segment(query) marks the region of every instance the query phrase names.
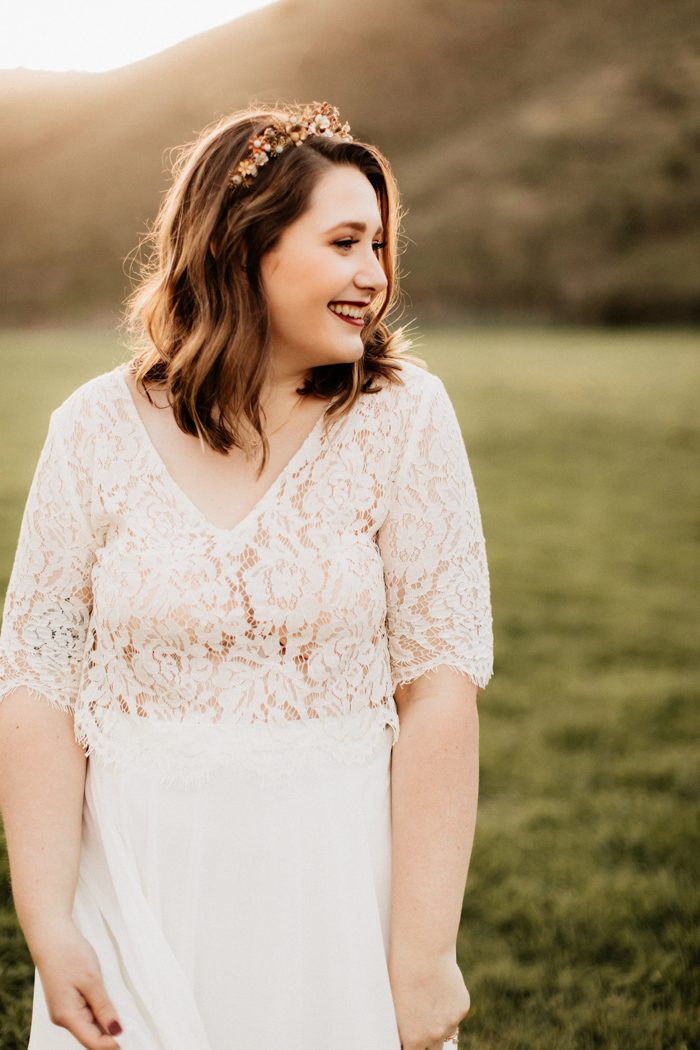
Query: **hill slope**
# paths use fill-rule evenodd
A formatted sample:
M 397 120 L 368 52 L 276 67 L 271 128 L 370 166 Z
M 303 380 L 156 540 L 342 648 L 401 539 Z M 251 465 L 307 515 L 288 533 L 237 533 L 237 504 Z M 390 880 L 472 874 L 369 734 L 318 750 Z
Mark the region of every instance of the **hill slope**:
M 129 287 L 127 254 L 134 249 L 167 184 L 167 150 L 190 139 L 209 121 L 250 101 L 329 99 L 358 137 L 376 141 L 393 162 L 408 212 L 404 228 L 410 245 L 402 261 L 410 312 L 428 318 L 475 313 L 587 320 L 687 320 L 700 318 L 700 55 L 691 35 L 695 3 L 678 0 L 662 5 L 650 0 L 590 0 L 585 6 L 547 0 L 356 0 L 351 9 L 330 0 L 283 0 L 123 69 L 99 74 L 0 72 L 0 125 L 5 161 L 0 172 L 3 235 L 0 271 L 4 292 L 0 321 L 83 315 L 116 307 Z

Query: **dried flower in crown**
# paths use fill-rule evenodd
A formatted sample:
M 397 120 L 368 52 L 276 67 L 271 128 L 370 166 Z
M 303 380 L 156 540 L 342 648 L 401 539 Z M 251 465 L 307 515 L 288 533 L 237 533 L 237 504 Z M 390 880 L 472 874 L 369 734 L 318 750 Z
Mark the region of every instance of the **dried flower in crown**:
M 291 112 L 287 123 L 267 126 L 262 133 L 251 139 L 248 145 L 248 155 L 234 168 L 229 172 L 228 183 L 230 188 L 235 189 L 242 185 L 246 187 L 250 185 L 262 167 L 291 144 L 300 146 L 309 135 L 338 136 L 349 142 L 353 141 L 349 125 L 340 121 L 338 109 L 327 102 L 319 103 L 315 101 L 299 111 Z

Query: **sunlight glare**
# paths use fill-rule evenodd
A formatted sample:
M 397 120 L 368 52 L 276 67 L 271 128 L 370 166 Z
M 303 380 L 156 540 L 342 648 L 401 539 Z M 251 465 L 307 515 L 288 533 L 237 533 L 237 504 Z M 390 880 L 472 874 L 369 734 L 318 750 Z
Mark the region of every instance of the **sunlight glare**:
M 15 68 L 101 72 L 129 64 L 165 49 L 189 37 L 233 20 L 249 12 L 269 5 L 276 0 L 199 0 L 194 4 L 175 5 L 169 0 L 124 0 L 110 3 L 80 0 L 26 0 L 6 6 L 3 17 L 3 29 L 0 39 L 0 69 Z

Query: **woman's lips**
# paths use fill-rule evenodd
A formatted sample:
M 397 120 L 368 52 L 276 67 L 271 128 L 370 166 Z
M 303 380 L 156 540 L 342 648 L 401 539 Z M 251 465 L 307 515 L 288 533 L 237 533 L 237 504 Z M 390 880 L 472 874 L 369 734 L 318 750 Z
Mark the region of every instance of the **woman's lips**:
M 351 325 L 355 327 L 364 327 L 365 322 L 361 319 L 357 319 L 350 317 L 344 316 L 332 310 L 328 307 L 330 313 L 335 317 L 342 321 Z

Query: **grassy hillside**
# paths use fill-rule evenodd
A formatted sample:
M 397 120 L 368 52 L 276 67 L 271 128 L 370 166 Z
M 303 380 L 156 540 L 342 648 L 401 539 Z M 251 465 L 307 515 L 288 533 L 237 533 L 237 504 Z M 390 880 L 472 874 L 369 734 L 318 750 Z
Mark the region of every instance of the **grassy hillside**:
M 350 123 L 355 137 L 375 140 L 391 159 L 405 196 L 409 247 L 402 264 L 410 311 L 429 321 L 476 314 L 606 321 L 700 319 L 700 55 L 692 29 L 697 10 L 694 0 L 592 0 L 580 5 L 558 0 L 355 0 L 351 8 L 337 0 L 283 0 L 129 67 L 103 74 L 0 72 L 0 133 L 5 161 L 0 171 L 2 322 L 113 313 L 129 286 L 127 258 L 167 185 L 167 151 L 216 117 L 250 101 L 330 99 Z
M 696 404 L 700 376 L 693 332 L 630 332 L 455 328 L 426 332 L 420 348 L 432 369 L 445 380 L 460 418 L 479 494 L 490 565 L 495 626 L 495 675 L 480 701 L 481 780 L 477 830 L 463 910 L 458 956 L 474 1003 L 460 1044 L 464 1050 L 683 1050 L 698 1045 L 698 860 L 696 731 L 699 680 L 694 585 L 700 478 L 696 467 L 700 438 Z M 116 365 L 124 356 L 110 331 L 55 331 L 0 335 L 0 354 L 8 381 L 0 393 L 3 440 L 15 469 L 3 476 L 1 573 L 7 580 L 26 492 L 50 411 L 84 380 Z M 11 906 L 6 860 L 0 851 L 0 1047 L 11 1050 L 26 1047 L 33 968 Z

